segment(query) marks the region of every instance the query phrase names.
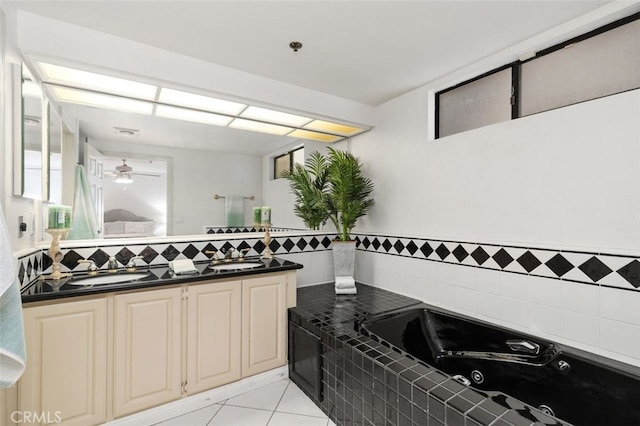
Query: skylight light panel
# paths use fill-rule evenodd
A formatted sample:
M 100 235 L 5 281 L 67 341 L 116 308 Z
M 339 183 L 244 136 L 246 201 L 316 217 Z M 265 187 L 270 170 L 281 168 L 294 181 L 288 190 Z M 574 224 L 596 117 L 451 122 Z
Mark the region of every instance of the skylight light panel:
M 293 137 L 314 140 L 329 143 L 335 142 L 339 140 L 343 139 L 343 136 L 329 134 L 309 131 L 309 130 L 298 129 L 286 135 L 289 137 Z
M 121 95 L 133 98 L 149 100 L 154 100 L 157 92 L 157 86 L 147 84 L 114 77 L 41 62 L 39 64 L 43 72 L 45 82 L 56 83 L 105 93 Z
M 200 111 L 197 111 L 185 108 L 162 105 L 157 105 L 155 114 L 156 116 L 175 119 L 219 126 L 225 126 L 233 119 L 226 116 Z
M 249 106 L 246 110 L 242 112 L 241 116 L 247 118 L 273 123 L 296 127 L 300 127 L 312 121 L 312 118 L 286 113 L 277 111 L 253 106 Z
M 304 128 L 308 129 L 321 131 L 348 136 L 361 132 L 363 129 L 357 127 L 349 126 L 342 124 L 320 120 L 315 120 L 310 123 L 304 126 Z
M 231 115 L 238 115 L 247 106 L 244 104 L 195 94 L 166 88 L 161 88 L 160 95 L 158 101 L 165 104 L 177 105 L 197 109 Z
M 282 136 L 286 135 L 293 130 L 293 128 L 261 122 L 237 118 L 230 123 L 228 127 L 247 130 L 278 135 Z
M 150 115 L 153 110 L 153 103 L 125 98 L 87 91 L 72 89 L 56 86 L 51 86 L 52 91 L 60 102 L 66 102 L 96 107 L 100 107 L 119 111 Z

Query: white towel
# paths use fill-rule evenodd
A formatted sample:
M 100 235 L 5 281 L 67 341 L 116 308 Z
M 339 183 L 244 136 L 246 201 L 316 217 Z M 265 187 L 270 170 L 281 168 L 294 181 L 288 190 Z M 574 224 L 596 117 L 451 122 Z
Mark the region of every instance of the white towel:
M 226 212 L 225 217 L 227 227 L 240 227 L 244 226 L 244 196 L 231 195 L 225 197 L 225 208 Z
M 346 289 L 355 287 L 355 281 L 353 277 L 349 276 L 339 276 L 335 277 L 335 288 Z
M 8 231 L 3 214 L 0 208 L 0 387 L 8 387 L 13 386 L 24 372 L 26 360 L 26 355 L 24 329 L 22 313 L 22 307 L 19 284 L 16 273 L 13 255 L 8 238 Z
M 194 274 L 198 272 L 196 267 L 191 259 L 181 259 L 177 260 L 169 261 L 169 266 L 172 271 L 177 275 Z
M 336 295 L 353 295 L 357 293 L 357 291 L 354 278 L 351 276 L 335 276 L 335 291 Z
M 355 286 L 351 288 L 336 288 L 335 291 L 336 295 L 353 295 L 357 294 L 357 290 Z

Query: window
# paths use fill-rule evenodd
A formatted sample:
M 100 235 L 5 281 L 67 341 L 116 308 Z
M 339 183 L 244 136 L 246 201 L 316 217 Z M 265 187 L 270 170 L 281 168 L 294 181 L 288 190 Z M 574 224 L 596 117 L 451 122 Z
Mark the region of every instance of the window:
M 640 88 L 640 12 L 628 17 L 557 45 L 540 52 L 534 57 L 525 61 L 518 61 L 473 79 L 436 93 L 436 138 L 443 137 L 508 120 Z
M 438 122 L 438 135 L 442 137 L 512 119 L 512 107 L 511 103 L 512 91 L 512 68 L 506 68 L 475 79 L 439 93 L 437 98 L 439 118 Z
M 304 147 L 300 147 L 281 155 L 274 158 L 274 174 L 273 179 L 281 178 L 284 172 L 292 170 L 295 164 L 299 164 L 304 165 Z

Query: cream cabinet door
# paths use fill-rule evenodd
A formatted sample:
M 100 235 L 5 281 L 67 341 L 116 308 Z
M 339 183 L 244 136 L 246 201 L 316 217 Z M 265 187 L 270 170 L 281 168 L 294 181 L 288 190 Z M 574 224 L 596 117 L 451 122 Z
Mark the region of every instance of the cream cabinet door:
M 104 298 L 24 308 L 24 318 L 27 355 L 27 367 L 23 376 L 19 382 L 19 411 L 24 415 L 30 415 L 28 424 L 92 425 L 103 424 L 106 420 L 107 318 L 107 302 Z
M 286 306 L 287 294 L 285 274 L 251 278 L 243 280 L 242 327 L 242 373 L 243 377 L 249 376 L 281 366 L 286 364 L 286 321 L 287 317 Z
M 180 398 L 182 393 L 181 378 L 182 329 L 181 288 L 170 288 L 115 296 L 114 359 L 114 418 L 139 411 Z
M 241 351 L 241 317 L 242 285 L 241 281 L 232 281 L 188 286 L 188 304 L 187 373 L 188 393 L 193 394 L 241 379 L 241 367 L 240 363 Z

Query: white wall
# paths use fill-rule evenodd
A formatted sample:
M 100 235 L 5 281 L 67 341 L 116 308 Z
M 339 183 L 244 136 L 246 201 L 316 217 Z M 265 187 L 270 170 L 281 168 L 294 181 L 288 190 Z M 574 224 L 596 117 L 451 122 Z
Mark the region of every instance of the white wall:
M 560 249 L 572 249 L 640 256 L 640 169 L 637 165 L 640 157 L 640 90 L 629 92 L 459 134 L 433 141 L 427 141 L 427 88 L 421 88 L 378 107 L 377 129 L 354 140 L 352 151 L 363 160 L 375 184 L 375 204 L 370 215 L 358 225 L 357 231 L 477 242 Z M 358 252 L 356 279 L 433 303 L 640 366 L 640 291 L 627 291 L 603 287 L 372 253 Z
M 429 112 L 426 106 L 426 90 L 420 89 L 378 107 L 378 124 L 375 130 L 355 140 L 354 151 L 369 166 L 369 173 L 375 182 L 376 205 L 368 219 L 358 229 L 486 242 L 536 244 L 608 250 L 637 250 L 640 246 L 640 169 L 636 166 L 640 151 L 639 141 L 640 91 L 629 92 L 459 134 L 428 142 L 426 124 Z

